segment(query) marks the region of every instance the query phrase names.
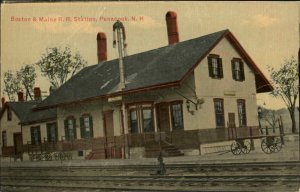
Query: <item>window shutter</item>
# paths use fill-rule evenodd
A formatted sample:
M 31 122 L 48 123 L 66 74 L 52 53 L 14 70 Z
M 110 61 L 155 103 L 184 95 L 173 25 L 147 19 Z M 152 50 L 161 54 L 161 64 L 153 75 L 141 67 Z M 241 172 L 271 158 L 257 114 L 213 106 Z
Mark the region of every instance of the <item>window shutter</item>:
M 56 141 L 60 140 L 58 138 L 58 130 L 57 121 L 55 124 L 55 141 Z
M 239 64 L 240 64 L 241 76 L 241 80 L 244 81 L 245 80 L 244 69 L 244 65 L 242 61 L 240 61 Z
M 213 77 L 213 71 L 212 62 L 212 58 L 210 57 L 208 57 L 208 65 L 209 73 L 209 77 Z
M 50 130 L 51 124 L 46 124 L 47 134 L 47 140 L 48 142 L 52 141 L 51 138 L 51 131 Z
M 38 143 L 41 144 L 41 136 L 40 127 L 35 128 L 37 129 L 37 134 L 38 132 L 37 136 L 38 134 Z
M 89 117 L 90 131 L 90 136 L 92 139 L 94 135 L 93 134 L 93 121 L 92 116 Z
M 232 76 L 232 77 L 235 81 L 236 80 L 235 71 L 235 65 L 234 60 L 231 60 Z
M 76 119 L 73 119 L 73 126 L 74 130 L 73 128 L 74 132 L 74 139 L 77 139 L 77 132 L 76 123 Z
M 68 120 L 64 120 L 64 124 L 65 134 L 65 140 L 69 140 L 69 136 L 68 127 Z
M 84 118 L 82 117 L 80 117 L 80 126 L 81 138 L 85 138 L 85 131 L 84 122 Z
M 223 73 L 222 62 L 222 58 L 218 58 L 218 62 L 219 76 L 221 78 L 223 78 Z
M 31 144 L 35 144 L 34 141 L 35 143 L 34 138 L 34 133 L 33 129 L 35 128 L 31 127 L 30 129 L 31 133 Z

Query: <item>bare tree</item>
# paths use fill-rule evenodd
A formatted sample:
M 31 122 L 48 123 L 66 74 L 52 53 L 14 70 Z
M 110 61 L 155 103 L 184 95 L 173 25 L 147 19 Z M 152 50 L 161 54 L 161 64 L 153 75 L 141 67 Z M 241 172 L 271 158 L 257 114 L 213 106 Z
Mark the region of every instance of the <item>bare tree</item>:
M 35 84 L 35 80 L 37 76 L 35 70 L 34 66 L 32 65 L 27 65 L 23 67 L 18 71 L 17 72 L 17 78 L 20 82 L 26 91 L 26 102 L 28 99 L 29 96 L 31 100 L 33 99 L 31 93 L 31 92 L 33 89 Z
M 87 64 L 87 62 L 83 59 L 79 53 L 72 55 L 72 53 L 69 47 L 66 47 L 63 49 L 56 47 L 52 47 L 54 48 L 48 48 L 46 49 L 46 53 L 42 55 L 41 59 L 36 63 L 39 67 L 43 75 L 47 77 L 49 80 L 54 89 L 58 88 Z
M 26 65 L 22 67 L 21 68 L 21 69 L 15 73 L 14 72 L 10 70 L 4 73 L 4 91 L 8 96 L 10 101 L 15 101 L 15 97 L 19 91 L 23 90 L 24 88 L 26 95 L 26 101 L 30 98 L 28 98 L 29 96 L 32 101 L 32 98 L 31 93 L 35 84 L 35 80 L 37 76 L 33 65 Z
M 10 70 L 4 73 L 4 91 L 3 89 L 4 94 L 6 93 L 10 101 L 15 101 L 15 98 L 17 94 L 17 92 L 21 90 L 21 86 L 20 82 L 17 78 L 14 72 Z
M 261 108 L 261 121 L 262 119 L 265 123 L 265 125 L 267 125 L 274 129 L 276 128 L 276 124 L 278 124 L 278 121 L 279 117 L 276 112 L 275 110 L 269 109 L 262 107 Z
M 299 93 L 298 86 L 298 72 L 297 67 L 298 69 L 298 64 L 295 58 L 291 57 L 289 60 L 285 60 L 278 70 L 274 69 L 273 67 L 269 67 L 269 70 L 271 74 L 271 79 L 274 86 L 274 89 L 271 94 L 275 97 L 281 98 L 284 102 L 288 109 L 292 122 L 292 132 L 295 133 L 296 131 L 295 113 L 296 103 L 297 98 Z

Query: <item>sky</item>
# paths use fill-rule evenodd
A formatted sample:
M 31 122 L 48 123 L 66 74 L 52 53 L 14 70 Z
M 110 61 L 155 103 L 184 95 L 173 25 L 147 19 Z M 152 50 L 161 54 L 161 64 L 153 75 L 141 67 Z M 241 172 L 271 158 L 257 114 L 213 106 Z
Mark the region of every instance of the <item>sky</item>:
M 269 80 L 268 65 L 277 68 L 287 59 L 297 56 L 299 45 L 299 21 L 300 9 L 299 2 L 162 2 L 115 2 L 33 3 L 1 4 L 1 96 L 3 96 L 3 73 L 9 70 L 18 71 L 23 65 L 36 63 L 47 48 L 58 46 L 64 48 L 67 44 L 74 52 L 78 51 L 90 66 L 97 63 L 96 35 L 99 32 L 106 32 L 108 47 L 108 60 L 115 59 L 118 55 L 117 50 L 112 47 L 112 26 L 115 21 L 110 18 L 121 18 L 126 29 L 128 46 L 127 51 L 129 55 L 166 46 L 168 42 L 165 19 L 165 14 L 169 11 L 177 12 L 180 42 L 225 29 L 229 29 L 234 35 Z M 257 95 L 259 105 L 266 103 L 265 107 L 277 109 L 284 107 L 280 99 L 274 99 L 268 93 Z M 50 85 L 47 79 L 39 74 L 36 83 L 43 91 L 48 91 Z M 40 20 L 41 16 L 45 19 Z

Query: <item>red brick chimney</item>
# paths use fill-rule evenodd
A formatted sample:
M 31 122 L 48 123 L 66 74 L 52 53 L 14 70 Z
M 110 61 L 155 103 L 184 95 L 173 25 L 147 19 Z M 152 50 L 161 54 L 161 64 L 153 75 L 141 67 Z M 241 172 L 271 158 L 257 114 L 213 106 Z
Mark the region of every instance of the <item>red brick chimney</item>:
M 34 100 L 41 100 L 42 99 L 41 96 L 41 92 L 40 87 L 35 87 L 34 90 Z
M 19 102 L 23 102 L 24 100 L 24 95 L 23 91 L 20 91 L 16 94 L 18 94 L 18 100 Z
M 175 12 L 171 11 L 169 11 L 168 13 L 167 11 L 166 18 L 167 29 L 169 45 L 175 44 L 179 42 L 179 35 L 177 21 L 177 14 Z
M 107 59 L 107 42 L 105 33 L 99 32 L 97 35 L 97 49 L 98 63 L 103 62 L 101 61 L 106 61 Z
M 1 99 L 2 109 L 4 107 L 6 100 L 5 102 L 5 97 L 2 97 Z

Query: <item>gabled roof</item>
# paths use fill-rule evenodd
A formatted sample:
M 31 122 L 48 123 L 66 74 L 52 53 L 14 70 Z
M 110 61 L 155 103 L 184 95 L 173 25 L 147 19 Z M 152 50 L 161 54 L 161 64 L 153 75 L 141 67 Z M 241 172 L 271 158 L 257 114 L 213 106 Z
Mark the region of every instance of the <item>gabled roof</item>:
M 25 120 L 26 116 L 31 110 L 33 107 L 33 106 L 37 104 L 36 102 L 6 102 L 1 112 L 1 118 L 5 110 L 9 107 L 16 115 L 19 119 L 20 121 Z
M 123 91 L 118 91 L 119 77 L 119 68 L 118 59 L 103 62 L 83 69 L 43 101 L 37 105 L 36 109 L 42 109 L 50 107 L 54 107 L 75 102 L 86 101 L 99 98 L 120 95 L 134 92 L 174 86 L 179 86 L 193 71 L 203 58 L 225 37 L 230 41 L 246 62 L 254 71 L 256 79 L 261 83 L 255 85 L 258 89 L 261 85 L 268 85 L 256 92 L 264 92 L 271 91 L 272 87 L 268 81 L 252 60 L 244 50 L 229 30 L 224 30 L 197 38 L 181 42 L 156 49 L 128 56 L 124 58 L 124 68 L 125 72 L 126 86 Z
M 34 123 L 41 122 L 53 119 L 56 119 L 56 109 L 47 109 L 39 111 L 35 111 L 31 110 L 39 103 L 35 101 L 27 101 L 25 102 L 6 102 L 0 113 L 0 118 L 1 118 L 5 110 L 9 107 L 16 115 L 19 118 L 20 122 L 18 123 L 23 124 L 30 124 Z

